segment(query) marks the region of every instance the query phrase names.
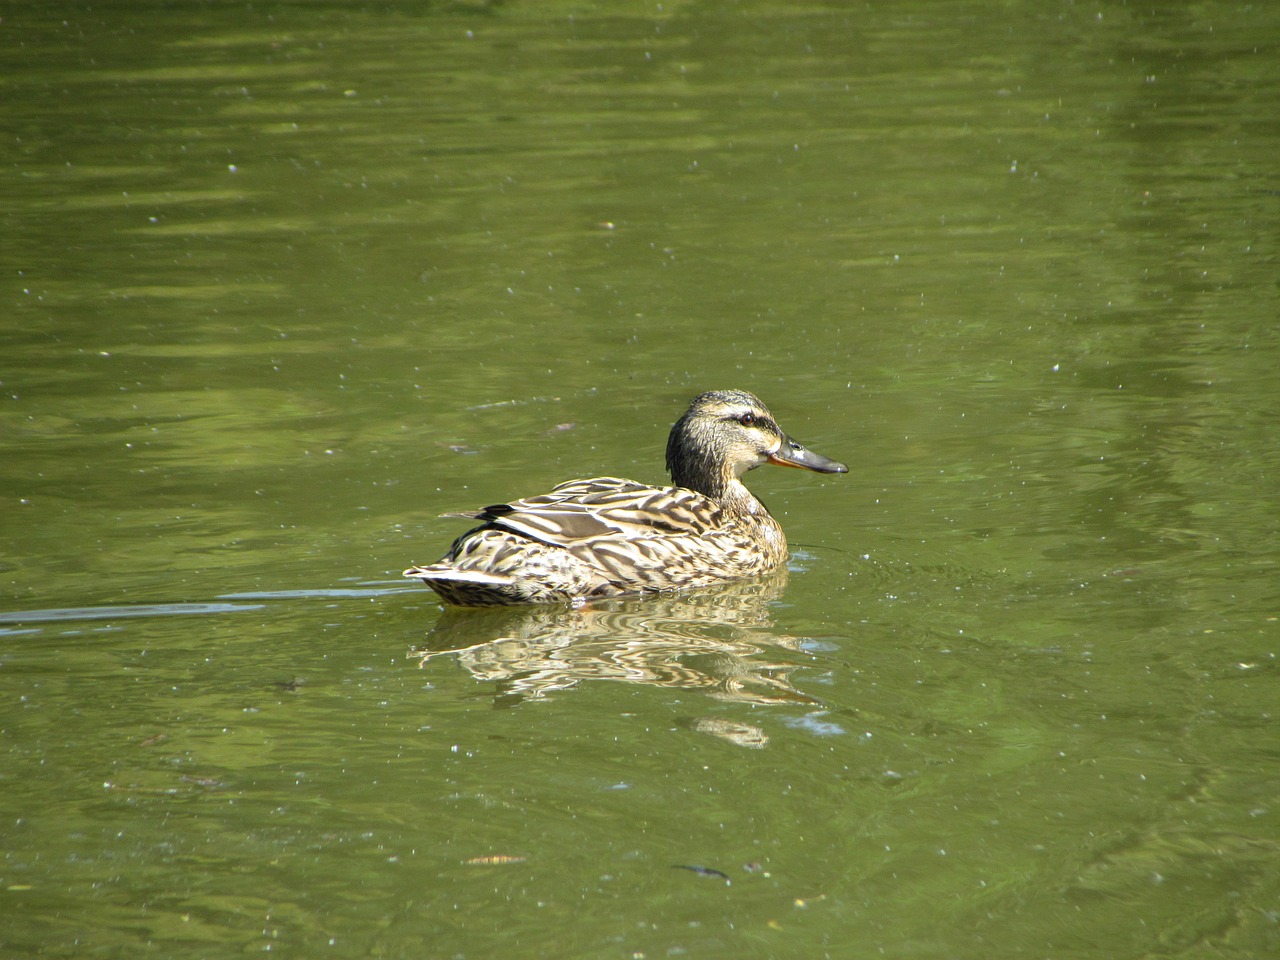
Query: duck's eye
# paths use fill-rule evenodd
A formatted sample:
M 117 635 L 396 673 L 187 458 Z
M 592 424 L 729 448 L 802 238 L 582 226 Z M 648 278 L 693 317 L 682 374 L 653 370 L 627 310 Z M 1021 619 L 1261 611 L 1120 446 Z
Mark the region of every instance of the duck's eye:
M 748 427 L 753 426 L 757 420 L 756 416 L 752 413 L 748 412 L 741 415 L 737 418 L 739 423 L 743 426 Z

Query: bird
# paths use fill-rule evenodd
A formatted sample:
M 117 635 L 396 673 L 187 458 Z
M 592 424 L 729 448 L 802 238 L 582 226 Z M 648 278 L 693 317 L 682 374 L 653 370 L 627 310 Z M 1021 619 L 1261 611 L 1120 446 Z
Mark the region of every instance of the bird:
M 832 475 L 849 472 L 846 465 L 809 450 L 784 433 L 766 406 L 754 394 L 741 390 L 710 390 L 693 398 L 670 432 L 665 454 L 671 486 L 654 486 L 612 476 L 569 480 L 540 495 L 441 516 L 478 520 L 481 524 L 459 536 L 439 562 L 408 567 L 402 575 L 421 580 L 446 604 L 471 607 L 551 603 L 579 606 L 596 599 L 673 593 L 756 576 L 782 565 L 788 557 L 786 538 L 779 523 L 741 481 L 744 473 L 768 462 Z

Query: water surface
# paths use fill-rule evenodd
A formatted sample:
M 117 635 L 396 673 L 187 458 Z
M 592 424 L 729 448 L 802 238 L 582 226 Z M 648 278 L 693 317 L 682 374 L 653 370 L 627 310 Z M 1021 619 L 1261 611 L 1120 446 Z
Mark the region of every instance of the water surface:
M 2 214 L 0 629 L 0 946 L 13 955 L 215 957 L 257 952 L 364 957 L 1268 956 L 1280 949 L 1277 816 L 1278 302 L 1280 19 L 1267 5 L 776 4 L 77 5 L 50 2 L 4 13 L 0 106 L 7 143 Z M 748 480 L 786 527 L 795 557 L 776 579 L 654 604 L 449 615 L 398 571 L 436 558 L 461 528 L 438 514 L 533 493 L 578 474 L 661 481 L 665 432 L 693 393 L 727 385 L 760 393 L 792 435 L 852 467 L 844 478 L 762 469 Z

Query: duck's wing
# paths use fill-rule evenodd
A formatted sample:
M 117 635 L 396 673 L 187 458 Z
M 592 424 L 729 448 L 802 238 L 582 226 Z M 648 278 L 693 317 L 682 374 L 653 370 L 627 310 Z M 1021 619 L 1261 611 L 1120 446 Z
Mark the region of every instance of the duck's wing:
M 477 512 L 446 514 L 481 520 L 539 542 L 568 547 L 594 540 L 639 540 L 655 537 L 699 536 L 721 528 L 724 522 L 723 511 L 714 501 L 692 490 L 674 487 L 656 487 L 612 477 L 568 481 L 554 488 L 551 493 L 487 507 Z

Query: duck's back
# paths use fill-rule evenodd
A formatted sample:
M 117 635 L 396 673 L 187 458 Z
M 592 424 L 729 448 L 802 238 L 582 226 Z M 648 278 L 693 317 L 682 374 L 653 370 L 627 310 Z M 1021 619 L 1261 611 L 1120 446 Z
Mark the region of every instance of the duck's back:
M 452 514 L 486 521 L 541 542 L 568 547 L 595 540 L 640 539 L 656 536 L 701 536 L 719 529 L 724 523 L 724 511 L 712 500 L 695 491 L 676 487 L 657 487 L 615 477 L 570 480 L 555 487 L 550 493 L 484 508 L 479 512 Z

